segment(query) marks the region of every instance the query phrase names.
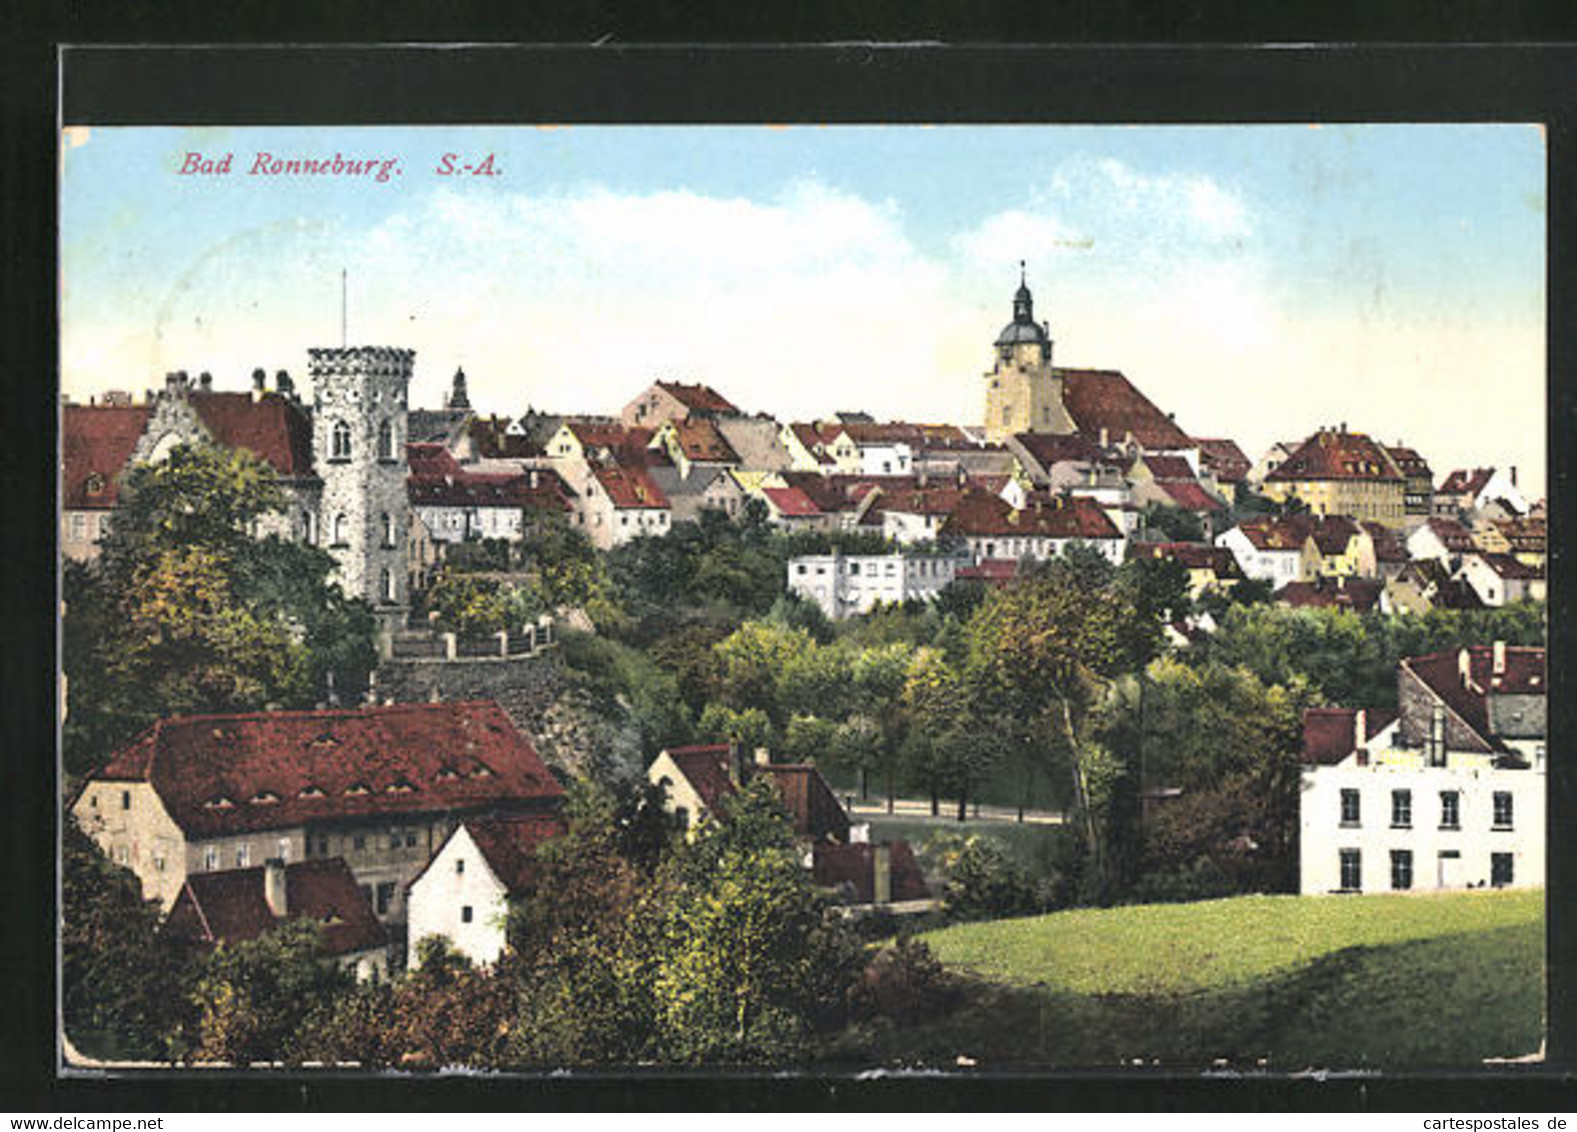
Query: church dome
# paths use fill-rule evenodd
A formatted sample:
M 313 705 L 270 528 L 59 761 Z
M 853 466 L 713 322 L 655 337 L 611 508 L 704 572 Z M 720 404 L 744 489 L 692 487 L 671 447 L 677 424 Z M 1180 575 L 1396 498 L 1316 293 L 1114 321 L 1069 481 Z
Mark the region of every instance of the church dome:
M 998 337 L 995 344 L 1001 346 L 1023 343 L 1046 343 L 1048 339 L 1044 329 L 1037 323 L 1015 321 L 1006 325 Z

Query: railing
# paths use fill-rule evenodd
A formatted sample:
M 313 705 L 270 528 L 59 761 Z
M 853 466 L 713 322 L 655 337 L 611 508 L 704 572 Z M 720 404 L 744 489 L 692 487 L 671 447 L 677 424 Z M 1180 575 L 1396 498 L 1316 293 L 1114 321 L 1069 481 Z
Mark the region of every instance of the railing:
M 386 639 L 385 656 L 394 659 L 427 659 L 446 660 L 532 656 L 557 644 L 553 618 L 544 615 L 536 623 L 477 637 L 462 637 L 452 632 L 443 632 L 427 625 L 398 631 Z

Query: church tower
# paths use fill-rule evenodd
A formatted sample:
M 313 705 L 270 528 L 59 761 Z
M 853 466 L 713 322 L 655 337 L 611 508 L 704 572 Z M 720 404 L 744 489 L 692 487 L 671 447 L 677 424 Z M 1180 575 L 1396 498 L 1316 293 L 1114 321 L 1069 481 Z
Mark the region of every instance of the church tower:
M 383 347 L 309 349 L 309 370 L 313 384 L 313 464 L 323 484 L 319 528 L 321 541 L 336 561 L 338 579 L 348 595 L 364 598 L 372 607 L 381 626 L 390 630 L 402 621 L 408 609 L 407 546 L 409 515 L 406 481 L 407 396 L 415 356 L 412 350 Z
M 1047 324 L 1034 322 L 1033 298 L 1025 279 L 1021 260 L 1021 283 L 1013 298 L 1013 319 L 996 338 L 993 369 L 986 373 L 985 433 L 988 440 L 998 444 L 1013 434 L 1023 432 L 1069 433 L 1075 429 L 1063 406 L 1061 381 L 1052 365 L 1052 342 Z

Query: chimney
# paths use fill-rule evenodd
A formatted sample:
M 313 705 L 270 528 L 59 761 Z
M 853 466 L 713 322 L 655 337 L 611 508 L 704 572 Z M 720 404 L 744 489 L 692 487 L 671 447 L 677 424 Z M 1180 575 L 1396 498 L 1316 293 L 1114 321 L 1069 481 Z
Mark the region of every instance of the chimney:
M 873 904 L 884 905 L 891 902 L 891 848 L 888 842 L 883 841 L 873 847 Z
M 293 399 L 295 395 L 293 381 L 286 370 L 280 369 L 276 374 L 276 387 L 278 392 L 285 397 Z
M 766 767 L 771 765 L 771 758 L 769 749 L 766 747 L 756 747 L 753 753 L 753 762 L 756 767 Z
M 1099 429 L 1099 442 L 1100 446 L 1103 450 L 1109 447 L 1109 432 L 1107 427 L 1104 426 Z
M 1504 675 L 1506 670 L 1506 645 L 1504 640 L 1494 640 L 1493 645 L 1493 663 L 1492 672 L 1494 676 L 1499 677 Z
M 260 367 L 253 370 L 252 377 L 252 398 L 254 402 L 261 400 L 265 390 L 266 380 L 266 372 Z
M 1365 742 L 1366 724 L 1366 710 L 1361 708 L 1354 713 L 1354 728 L 1353 745 L 1355 750 L 1362 750 Z
M 213 379 L 210 371 L 202 371 L 199 376 L 198 381 L 198 387 L 201 392 L 210 392 L 212 389 Z
M 276 857 L 267 859 L 264 868 L 264 893 L 269 909 L 275 918 L 282 919 L 286 917 L 288 912 L 287 890 L 284 860 Z
M 1458 672 L 1460 682 L 1465 689 L 1471 685 L 1471 655 L 1468 648 L 1462 646 L 1458 653 Z
M 1510 480 L 1513 487 L 1517 487 L 1517 467 L 1513 464 L 1509 469 Z

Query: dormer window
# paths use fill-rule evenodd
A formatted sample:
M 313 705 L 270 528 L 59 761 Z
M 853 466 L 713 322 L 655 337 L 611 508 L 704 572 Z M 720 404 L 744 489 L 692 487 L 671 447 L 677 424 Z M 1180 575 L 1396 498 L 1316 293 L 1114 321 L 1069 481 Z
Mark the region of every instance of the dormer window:
M 257 805 L 266 805 L 275 804 L 280 801 L 280 797 L 276 792 L 265 790 L 257 793 L 249 800 L 250 804 Z
M 476 778 L 485 778 L 492 777 L 493 773 L 490 768 L 483 764 L 479 763 L 471 773 L 471 777 Z
M 332 733 L 324 732 L 317 736 L 312 742 L 312 746 L 317 747 L 331 747 L 339 745 L 339 741 Z
M 105 485 L 104 477 L 98 473 L 94 472 L 89 474 L 86 480 L 85 487 L 86 493 L 90 496 L 98 496 L 103 493 Z
M 300 798 L 321 798 L 326 797 L 325 790 L 314 784 L 309 784 L 300 791 Z
M 359 782 L 353 784 L 345 790 L 346 796 L 361 796 L 369 794 L 369 788 L 364 784 Z
M 205 803 L 205 807 L 211 809 L 226 809 L 233 808 L 234 804 L 232 800 L 225 796 L 220 795 L 210 799 Z
M 453 768 L 448 766 L 444 766 L 436 773 L 435 778 L 439 781 L 451 781 L 459 777 L 458 772 Z
M 404 780 L 399 780 L 386 787 L 386 793 L 397 794 L 404 794 L 413 792 L 415 788 L 412 784 Z

